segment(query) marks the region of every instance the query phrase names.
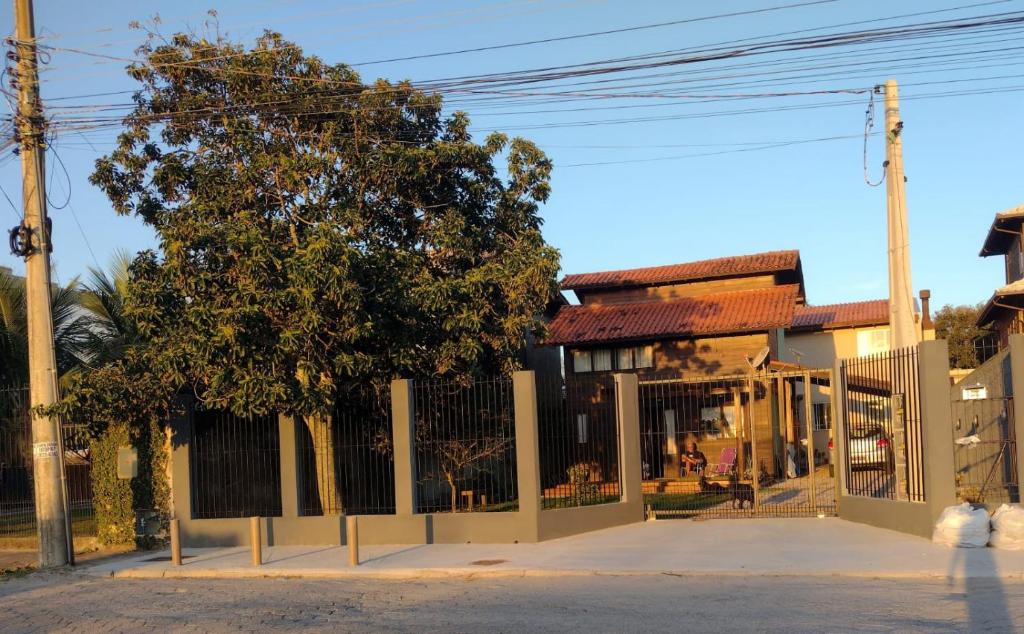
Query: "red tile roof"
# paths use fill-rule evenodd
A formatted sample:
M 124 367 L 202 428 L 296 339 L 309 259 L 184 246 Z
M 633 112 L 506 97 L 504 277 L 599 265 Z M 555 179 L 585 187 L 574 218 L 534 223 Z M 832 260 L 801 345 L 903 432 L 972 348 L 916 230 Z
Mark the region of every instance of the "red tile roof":
M 872 300 L 868 301 L 817 306 L 796 306 L 791 327 L 796 330 L 826 329 L 831 328 L 887 324 L 889 320 L 888 300 Z
M 747 275 L 753 275 L 795 270 L 799 269 L 799 250 L 788 250 L 741 256 L 735 256 L 671 265 L 611 271 L 566 275 L 561 285 L 564 290 L 581 290 L 625 286 L 638 286 L 664 284 Z
M 794 307 L 799 293 L 799 285 L 787 285 L 767 288 L 705 295 L 668 301 L 655 301 L 621 304 L 596 304 L 563 306 L 549 326 L 549 334 L 544 343 L 550 345 L 572 345 L 627 340 L 633 340 L 755 332 L 787 327 L 792 323 Z

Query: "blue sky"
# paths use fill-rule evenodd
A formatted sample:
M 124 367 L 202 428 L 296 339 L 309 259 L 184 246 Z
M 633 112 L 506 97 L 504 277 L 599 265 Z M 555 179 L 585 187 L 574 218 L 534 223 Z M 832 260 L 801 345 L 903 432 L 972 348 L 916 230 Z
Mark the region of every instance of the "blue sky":
M 801 250 L 810 303 L 818 304 L 886 297 L 885 188 L 865 185 L 861 160 L 866 94 L 826 94 L 744 100 L 738 104 L 645 100 L 588 101 L 583 107 L 632 106 L 626 109 L 546 112 L 536 110 L 573 109 L 575 104 L 533 105 L 470 110 L 474 131 L 501 129 L 533 139 L 554 159 L 553 194 L 543 210 L 546 239 L 561 250 L 565 273 L 663 264 L 758 251 L 795 248 Z M 138 2 L 107 1 L 88 4 L 59 0 L 36 3 L 37 30 L 47 45 L 127 58 L 142 37 L 127 24 L 160 13 L 164 33 L 202 25 L 207 8 L 216 8 L 221 30 L 247 42 L 269 26 L 328 61 L 353 63 L 615 29 L 796 3 L 800 0 L 734 0 L 714 2 L 559 0 L 504 0 L 493 2 L 406 0 Z M 935 304 L 982 302 L 1002 280 L 1002 262 L 976 256 L 994 213 L 1024 202 L 1023 92 L 916 98 L 938 92 L 1024 87 L 1024 72 L 1015 49 L 1024 38 L 1014 32 L 998 42 L 977 40 L 977 49 L 1004 51 L 954 69 L 905 53 L 877 53 L 868 73 L 844 69 L 823 80 L 788 87 L 801 91 L 864 88 L 893 77 L 902 84 L 905 158 L 914 286 L 932 289 Z M 524 47 L 357 67 L 366 81 L 379 77 L 419 80 L 586 62 L 979 3 L 984 0 L 834 1 L 816 5 Z M 104 196 L 87 182 L 94 160 L 112 148 L 114 132 L 96 131 L 59 137 L 55 146 L 69 176 L 50 157 L 50 201 L 57 206 L 70 196 L 68 207 L 53 210 L 56 272 L 63 281 L 109 259 L 116 249 L 135 251 L 155 245 L 152 233 L 135 219 L 115 216 Z M 57 98 L 134 88 L 119 63 L 55 49 L 43 74 L 42 95 L 49 105 L 124 102 L 128 95 L 49 101 Z M 878 26 L 1024 10 L 1023 1 L 1014 0 L 935 15 L 869 25 Z M 0 160 L 0 185 L 20 207 L 20 164 L 11 158 Z M 871 178 L 879 176 L 885 148 L 879 136 L 868 143 Z M 823 138 L 850 138 L 741 152 L 752 144 Z M 682 117 L 745 108 L 766 110 L 745 115 Z M 0 24 L 12 29 L 11 6 L 0 3 Z M 22 262 L 3 250 L 0 265 L 22 270 Z M 17 223 L 13 210 L 2 199 L 4 228 Z M 661 116 L 657 121 L 610 123 L 606 120 Z M 738 92 L 782 91 L 783 83 Z M 885 72 L 884 55 L 901 59 Z M 582 121 L 605 123 L 572 127 L 563 124 Z M 814 108 L 777 110 L 788 105 Z

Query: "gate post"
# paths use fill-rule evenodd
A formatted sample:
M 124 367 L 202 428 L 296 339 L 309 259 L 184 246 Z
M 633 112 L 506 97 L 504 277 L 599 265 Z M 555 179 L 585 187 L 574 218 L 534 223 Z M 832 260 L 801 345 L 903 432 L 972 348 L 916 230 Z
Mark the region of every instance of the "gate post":
M 514 372 L 513 380 L 517 481 L 520 517 L 525 522 L 524 526 L 528 541 L 538 541 L 540 532 L 541 490 L 538 421 L 537 394 L 535 372 L 527 370 Z
M 923 442 L 923 458 L 921 467 L 923 472 L 925 501 L 929 505 L 933 523 L 943 509 L 956 503 L 956 489 L 951 416 L 948 346 L 946 340 L 935 340 L 919 343 L 919 384 L 921 403 L 921 434 Z
M 1015 446 L 1017 441 L 1024 438 L 1024 405 L 1018 406 L 1016 397 L 1021 395 L 1021 401 L 1024 402 L 1024 334 L 1012 334 L 1008 336 L 1009 344 L 1010 368 L 1011 374 L 1012 406 L 1013 426 Z M 1024 490 L 1024 462 L 1017 457 L 1016 463 L 1018 491 Z
M 412 381 L 405 379 L 396 379 L 391 382 L 391 397 L 395 476 L 394 480 L 395 492 L 396 515 L 413 515 L 416 511 L 416 472 L 414 444 L 415 436 L 415 420 Z
M 637 374 L 614 374 L 619 438 L 619 465 L 622 502 L 638 503 L 643 509 L 642 473 L 640 446 L 639 385 Z

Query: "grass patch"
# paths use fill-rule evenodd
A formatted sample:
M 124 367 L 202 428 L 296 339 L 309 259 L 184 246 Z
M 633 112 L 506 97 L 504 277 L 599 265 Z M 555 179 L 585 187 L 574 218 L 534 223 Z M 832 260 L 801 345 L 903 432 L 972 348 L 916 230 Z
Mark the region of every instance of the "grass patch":
M 36 537 L 36 521 L 34 511 L 0 516 L 0 537 L 12 538 Z M 72 514 L 72 531 L 75 536 L 97 536 L 97 526 L 95 517 L 91 509 L 73 509 Z
M 644 495 L 644 502 L 655 511 L 664 510 L 700 510 L 712 507 L 731 500 L 732 496 L 727 493 L 716 493 L 712 494 L 702 493 L 653 493 Z
M 620 500 L 620 496 L 612 494 L 599 494 L 589 499 L 586 504 L 579 505 L 574 503 L 570 497 L 546 498 L 542 498 L 542 510 L 550 510 L 566 508 L 577 508 L 581 506 L 588 506 L 612 503 L 616 503 Z

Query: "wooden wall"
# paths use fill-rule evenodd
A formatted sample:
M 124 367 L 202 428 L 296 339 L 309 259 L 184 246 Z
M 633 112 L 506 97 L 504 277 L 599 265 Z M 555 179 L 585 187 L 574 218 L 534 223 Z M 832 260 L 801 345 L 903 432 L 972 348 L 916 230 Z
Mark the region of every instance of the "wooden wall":
M 769 288 L 777 285 L 775 275 L 761 275 L 677 284 L 631 288 L 622 288 L 575 292 L 582 304 L 616 304 L 658 300 L 669 300 L 725 292 Z

